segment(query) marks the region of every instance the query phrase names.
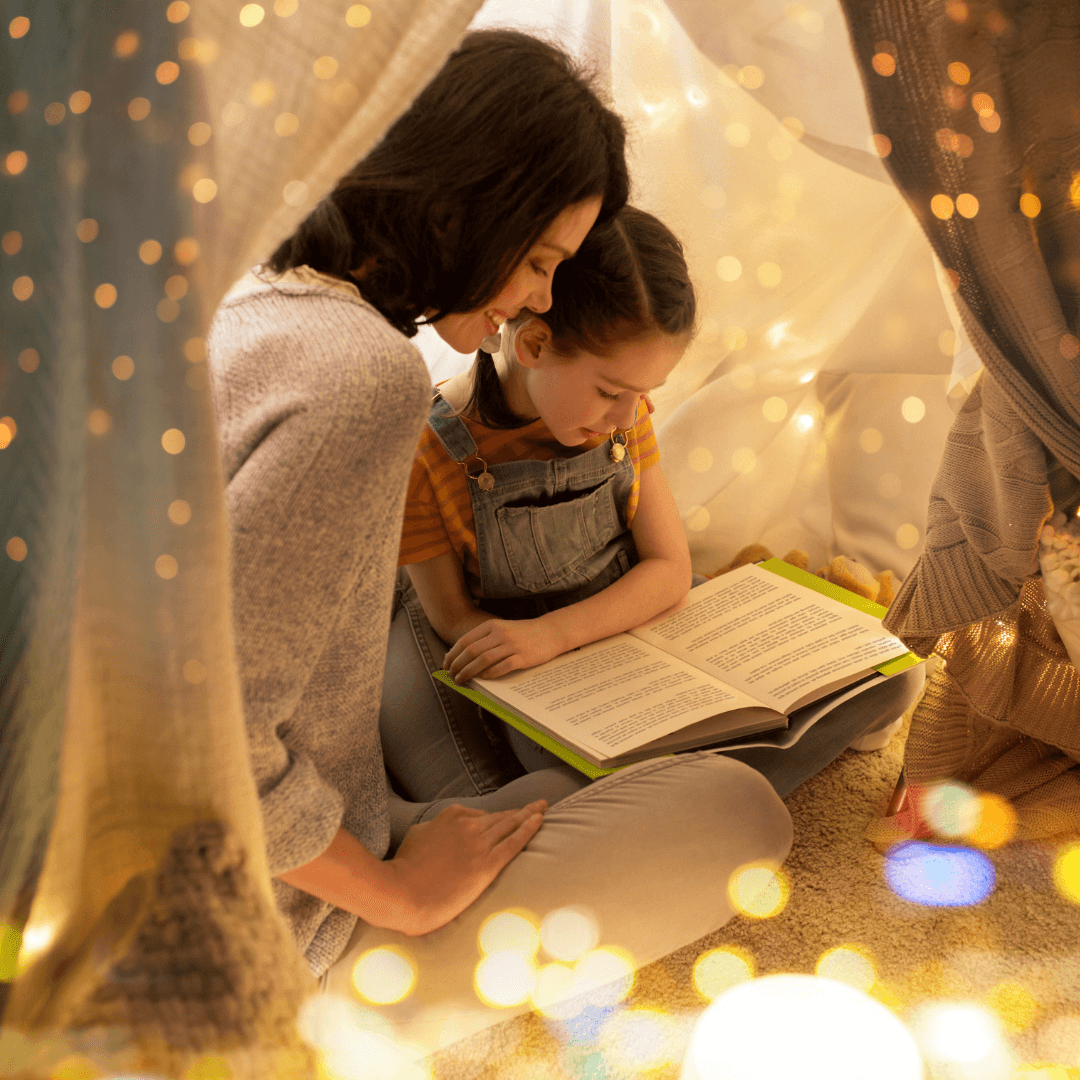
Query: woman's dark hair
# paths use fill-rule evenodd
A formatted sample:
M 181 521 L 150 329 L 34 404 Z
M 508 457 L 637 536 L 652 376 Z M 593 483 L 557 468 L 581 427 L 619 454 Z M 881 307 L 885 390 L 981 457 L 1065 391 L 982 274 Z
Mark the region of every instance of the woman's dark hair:
M 557 355 L 570 360 L 583 352 L 606 357 L 618 345 L 654 334 L 691 337 L 695 331 L 696 299 L 680 241 L 658 218 L 640 209 L 625 205 L 611 221 L 592 229 L 573 258 L 560 264 L 552 282 L 552 308 L 540 316 L 524 310 L 515 321 L 539 317 L 551 331 L 550 349 Z M 463 410 L 489 427 L 512 429 L 528 423 L 509 409 L 491 356 L 481 350 L 475 366 L 472 396 Z
M 477 310 L 495 296 L 521 258 L 566 207 L 598 196 L 602 201 L 599 221 L 608 219 L 627 202 L 629 182 L 624 156 L 625 132 L 621 118 L 601 102 L 584 73 L 556 46 L 514 30 L 472 31 L 378 145 L 356 164 L 270 257 L 267 265 L 277 273 L 300 264 L 357 283 L 361 292 L 402 334 L 415 335 L 417 319 L 431 310 L 431 321 L 450 313 Z

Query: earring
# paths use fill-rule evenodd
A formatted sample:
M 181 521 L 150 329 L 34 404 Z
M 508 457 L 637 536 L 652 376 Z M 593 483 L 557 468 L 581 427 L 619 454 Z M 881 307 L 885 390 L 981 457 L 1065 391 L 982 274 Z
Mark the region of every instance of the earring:
M 617 464 L 623 460 L 626 454 L 626 436 L 625 432 L 614 431 L 611 435 L 612 444 L 610 450 L 610 456 L 612 461 Z

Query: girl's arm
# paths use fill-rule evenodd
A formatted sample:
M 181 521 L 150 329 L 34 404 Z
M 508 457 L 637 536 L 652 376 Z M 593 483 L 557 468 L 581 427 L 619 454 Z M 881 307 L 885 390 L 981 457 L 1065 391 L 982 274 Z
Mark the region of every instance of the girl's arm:
M 621 578 L 595 596 L 533 619 L 514 621 L 492 619 L 479 612 L 465 596 L 476 615 L 465 633 L 443 635 L 445 640 L 456 640 L 444 662 L 458 683 L 465 682 L 478 675 L 491 678 L 540 663 L 569 650 L 637 626 L 677 603 L 689 592 L 692 574 L 688 544 L 674 499 L 659 464 L 642 473 L 638 506 L 631 528 L 640 561 Z M 418 584 L 421 601 L 431 620 L 431 612 Z M 462 627 L 472 620 L 465 618 L 457 624 Z

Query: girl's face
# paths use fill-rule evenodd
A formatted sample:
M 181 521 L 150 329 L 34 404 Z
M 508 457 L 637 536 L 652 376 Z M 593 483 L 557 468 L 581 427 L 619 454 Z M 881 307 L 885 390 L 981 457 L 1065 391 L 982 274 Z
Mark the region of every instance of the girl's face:
M 516 317 L 523 307 L 541 313 L 551 308 L 551 280 L 559 263 L 573 256 L 596 220 L 601 206 L 601 198 L 595 197 L 567 207 L 554 220 L 515 268 L 499 293 L 482 308 L 471 312 L 448 314 L 433 324 L 440 337 L 456 351 L 467 354 L 475 352 L 485 338 L 496 332 L 503 322 Z
M 538 414 L 558 441 L 565 446 L 579 445 L 593 438 L 633 427 L 642 396 L 664 383 L 686 349 L 688 339 L 659 333 L 618 345 L 604 358 L 584 351 L 570 361 L 551 352 L 549 331 L 540 320 L 533 320 L 518 330 L 515 340 L 521 383 Z

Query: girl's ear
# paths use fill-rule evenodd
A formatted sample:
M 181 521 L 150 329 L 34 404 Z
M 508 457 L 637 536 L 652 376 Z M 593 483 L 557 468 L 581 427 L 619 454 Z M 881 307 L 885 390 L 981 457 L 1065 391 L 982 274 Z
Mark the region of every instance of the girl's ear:
M 518 363 L 527 368 L 537 368 L 541 365 L 544 352 L 551 340 L 550 330 L 541 319 L 533 317 L 518 329 L 514 337 L 514 348 Z

